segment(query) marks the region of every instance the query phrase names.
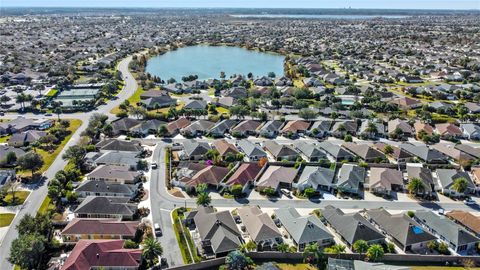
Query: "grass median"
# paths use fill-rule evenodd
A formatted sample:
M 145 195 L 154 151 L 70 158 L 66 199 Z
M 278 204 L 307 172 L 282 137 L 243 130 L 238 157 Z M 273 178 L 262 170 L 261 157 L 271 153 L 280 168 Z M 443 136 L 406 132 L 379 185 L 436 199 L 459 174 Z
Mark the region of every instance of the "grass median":
M 6 227 L 10 225 L 15 216 L 15 214 L 11 213 L 0 213 L 0 228 L 2 227 Z
M 183 213 L 178 211 L 180 209 L 175 209 L 172 213 L 172 217 L 174 221 L 174 229 L 176 238 L 185 264 L 197 263 L 201 261 L 201 259 L 198 255 L 194 244 L 189 231 L 178 219 L 183 220 Z M 193 259 L 190 255 L 189 247 L 192 253 Z

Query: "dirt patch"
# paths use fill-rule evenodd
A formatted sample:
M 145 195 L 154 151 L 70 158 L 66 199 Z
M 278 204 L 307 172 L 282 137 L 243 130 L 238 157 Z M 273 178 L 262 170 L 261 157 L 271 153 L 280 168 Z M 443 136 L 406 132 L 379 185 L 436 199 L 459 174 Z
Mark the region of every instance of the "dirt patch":
M 182 192 L 177 188 L 174 188 L 167 191 L 173 196 L 180 198 L 185 198 Z

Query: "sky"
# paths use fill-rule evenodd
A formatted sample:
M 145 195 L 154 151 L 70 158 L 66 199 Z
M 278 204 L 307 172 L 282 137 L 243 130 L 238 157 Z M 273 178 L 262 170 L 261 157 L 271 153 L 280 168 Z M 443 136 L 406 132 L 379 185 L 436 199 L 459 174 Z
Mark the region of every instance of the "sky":
M 203 7 L 207 8 L 214 7 L 228 7 L 232 8 L 236 7 L 251 8 L 349 8 L 347 7 L 367 9 L 371 8 L 386 9 L 480 9 L 480 0 L 334 0 L 236 0 L 134 0 L 136 1 L 128 0 L 0 0 L 0 6 L 7 7 L 31 7 L 35 6 L 48 7 Z

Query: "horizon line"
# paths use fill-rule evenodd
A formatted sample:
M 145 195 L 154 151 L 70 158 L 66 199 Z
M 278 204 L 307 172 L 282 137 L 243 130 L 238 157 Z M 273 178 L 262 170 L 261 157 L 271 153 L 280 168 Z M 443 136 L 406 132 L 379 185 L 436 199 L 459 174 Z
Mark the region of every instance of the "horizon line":
M 314 9 L 319 10 L 371 10 L 410 11 L 408 10 L 415 11 L 480 11 L 480 8 L 464 9 L 438 8 L 439 9 L 425 8 L 352 8 L 348 7 L 328 8 L 314 7 L 316 8 L 300 7 L 235 7 L 222 7 L 218 6 L 206 7 L 197 7 L 193 6 L 189 7 L 161 6 L 15 6 L 11 6 L 7 5 L 7 6 L 0 7 L 0 9 L 17 8 L 72 8 L 95 9 L 131 9 L 135 8 L 140 9 L 202 9 L 247 9 L 251 10 L 260 9 L 274 9 L 281 10 L 279 9 L 290 10 L 308 9 L 310 10 Z

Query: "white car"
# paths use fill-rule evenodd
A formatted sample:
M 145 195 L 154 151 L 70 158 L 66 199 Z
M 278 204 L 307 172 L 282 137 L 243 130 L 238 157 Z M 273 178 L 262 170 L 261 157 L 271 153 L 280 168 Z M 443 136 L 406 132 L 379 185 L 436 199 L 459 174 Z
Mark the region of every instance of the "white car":
M 467 199 L 466 198 L 463 202 L 465 203 L 464 204 L 468 205 L 472 205 L 476 204 L 476 202 L 470 198 Z

